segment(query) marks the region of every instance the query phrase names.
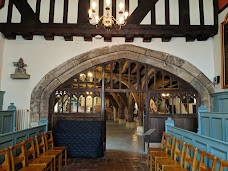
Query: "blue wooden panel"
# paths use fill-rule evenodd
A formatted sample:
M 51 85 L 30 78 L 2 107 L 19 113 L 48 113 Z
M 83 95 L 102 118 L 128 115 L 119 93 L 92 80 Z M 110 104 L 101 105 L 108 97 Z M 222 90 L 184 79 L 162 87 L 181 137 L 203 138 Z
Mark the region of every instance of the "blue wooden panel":
M 227 160 L 228 162 L 228 143 L 223 141 L 222 141 L 212 138 L 203 135 L 199 135 L 199 134 L 175 127 L 174 127 L 167 125 L 167 132 L 172 135 L 176 137 L 176 135 L 180 134 L 184 136 L 182 136 L 182 141 L 188 142 L 194 146 L 196 146 L 199 150 L 203 150 L 215 155 L 221 159 Z M 216 170 L 217 171 L 218 171 L 218 166 Z M 199 156 L 196 158 L 199 159 Z M 210 164 L 209 162 L 208 164 Z
M 4 91 L 0 91 L 0 110 L 2 110 L 3 102 L 3 96 L 5 92 Z
M 15 111 L 0 111 L 0 118 L 1 118 L 0 122 L 1 120 L 0 125 L 0 134 L 11 132 L 15 131 Z
M 201 124 L 202 128 L 201 129 L 202 135 L 209 136 L 210 136 L 210 118 L 208 117 L 202 116 L 201 119 Z
M 35 137 L 33 136 L 37 135 L 42 132 L 45 133 L 46 131 L 46 125 L 42 125 L 37 127 L 36 127 L 23 130 L 15 132 L 8 133 L 0 135 L 0 149 L 4 149 L 5 148 L 16 144 L 29 138 L 30 137 Z
M 227 104 L 228 100 L 228 91 L 223 92 L 215 93 L 211 94 L 213 99 L 213 112 L 228 112 L 228 104 L 227 106 L 228 102 Z
M 211 132 L 212 132 L 211 137 L 219 140 L 223 140 L 223 131 L 222 124 L 223 126 L 222 122 L 222 118 L 218 118 L 212 117 L 211 119 L 211 123 L 212 127 Z M 214 129 L 215 128 L 217 129 Z
M 13 125 L 12 124 L 13 116 L 11 115 L 6 115 L 8 116 L 4 116 L 3 119 L 3 128 L 2 133 L 4 134 L 5 133 L 12 132 Z
M 220 98 L 218 102 L 219 104 L 219 112 L 228 112 L 228 104 L 227 106 L 228 102 L 228 98 Z
M 203 142 L 196 140 L 194 144 L 194 146 L 198 148 L 199 149 L 206 151 L 208 151 L 208 147 L 206 143 L 207 142 Z

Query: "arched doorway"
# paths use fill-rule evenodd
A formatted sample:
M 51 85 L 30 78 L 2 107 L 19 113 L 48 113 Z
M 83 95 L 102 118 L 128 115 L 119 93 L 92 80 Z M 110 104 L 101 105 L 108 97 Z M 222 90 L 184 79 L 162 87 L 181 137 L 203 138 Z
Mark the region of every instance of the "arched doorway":
M 49 100 L 53 92 L 56 92 L 57 88 L 63 85 L 76 75 L 80 76 L 84 71 L 87 76 L 87 70 L 93 68 L 94 66 L 105 65 L 112 61 L 119 60 L 132 61 L 136 63 L 144 65 L 144 69 L 139 72 L 149 73 L 149 70 L 151 74 L 147 76 L 147 82 L 145 81 L 138 84 L 144 85 L 150 85 L 151 91 L 148 87 L 148 90 L 142 86 L 135 86 L 140 88 L 133 91 L 127 88 L 128 83 L 121 82 L 117 83 L 119 86 L 117 90 L 113 87 L 117 97 L 121 97 L 121 93 L 133 93 L 138 94 L 139 99 L 146 97 L 146 103 L 141 108 L 146 114 L 146 130 L 150 128 L 150 125 L 154 125 L 164 121 L 164 119 L 168 117 L 165 115 L 157 115 L 160 110 L 150 110 L 150 107 L 159 102 L 168 116 L 170 112 L 175 117 L 177 112 L 182 111 L 185 107 L 187 115 L 191 111 L 195 112 L 195 108 L 187 106 L 198 100 L 195 107 L 197 110 L 197 105 L 202 104 L 211 107 L 211 98 L 210 94 L 214 91 L 213 83 L 204 76 L 204 74 L 188 62 L 168 54 L 132 45 L 115 45 L 117 46 L 105 47 L 100 49 L 96 49 L 72 58 L 48 73 L 37 85 L 32 92 L 31 103 L 31 121 L 37 121 L 42 116 L 43 116 L 52 120 L 52 115 L 49 114 L 52 109 L 49 105 Z M 105 106 L 105 97 L 111 102 L 112 106 L 117 106 L 115 96 L 109 93 L 109 97 L 102 92 L 107 90 L 104 85 L 104 90 L 101 88 L 93 91 L 97 97 L 100 96 L 100 99 L 103 99 L 101 106 Z M 174 100 L 167 100 L 167 94 L 169 88 L 175 89 L 177 84 L 176 80 L 180 80 L 180 83 L 187 83 L 191 90 L 197 91 L 196 93 L 183 90 L 178 93 L 174 91 L 169 95 Z M 161 83 L 157 84 L 153 84 L 150 80 L 152 73 L 156 73 L 156 77 L 162 79 Z M 85 98 L 86 94 L 82 92 L 78 91 L 75 97 L 80 96 Z M 153 90 L 153 86 L 155 90 L 161 87 L 165 95 L 164 97 L 160 92 Z M 107 79 L 101 83 L 109 82 L 110 86 L 115 84 L 111 83 L 115 80 L 110 78 L 110 83 Z M 104 118 L 104 107 L 101 111 L 100 119 Z M 155 141 L 160 140 L 159 136 L 161 129 L 155 137 Z M 128 95 L 132 102 L 136 101 L 134 97 Z M 93 119 L 98 116 L 95 112 L 90 116 L 94 115 Z M 176 106 L 178 99 L 180 103 L 179 108 Z M 131 80 L 131 75 L 129 80 L 127 75 L 127 82 Z M 130 71 L 130 73 L 133 72 L 133 65 Z M 155 112 L 155 114 L 149 114 L 149 112 Z M 123 63 L 122 69 L 126 68 Z M 129 122 L 131 119 L 131 115 L 129 115 Z M 156 67 L 156 72 L 152 70 Z M 76 111 L 80 110 L 77 106 Z M 155 117 L 160 116 L 160 119 Z M 187 116 L 185 113 L 183 117 Z M 128 72 L 128 68 L 127 70 L 124 72 Z M 154 118 L 151 120 L 148 118 Z M 157 121 L 154 123 L 151 121 Z M 176 100 L 174 105 L 175 98 Z
M 58 120 L 99 120 L 103 121 L 109 118 L 113 118 L 112 114 L 120 120 L 126 121 L 130 124 L 137 119 L 140 125 L 143 125 L 146 131 L 150 128 L 156 128 L 157 132 L 156 136 L 152 137 L 153 141 L 158 142 L 164 129 L 164 121 L 168 116 L 173 117 L 176 115 L 177 120 L 176 121 L 179 126 L 192 131 L 196 130 L 196 124 L 197 120 L 192 121 L 192 118 L 196 118 L 197 109 L 199 105 L 199 97 L 198 93 L 190 84 L 178 77 L 162 69 L 140 62 L 127 59 L 118 59 L 116 60 L 107 62 L 93 66 L 77 74 L 62 84 L 51 94 L 49 108 L 49 127 L 53 128 Z M 182 126 L 177 118 L 181 117 L 188 121 Z

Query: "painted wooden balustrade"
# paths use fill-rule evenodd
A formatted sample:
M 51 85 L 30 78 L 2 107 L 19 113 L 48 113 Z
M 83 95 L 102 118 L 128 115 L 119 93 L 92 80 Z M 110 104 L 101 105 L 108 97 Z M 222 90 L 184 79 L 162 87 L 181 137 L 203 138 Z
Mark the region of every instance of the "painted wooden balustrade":
M 204 135 L 213 138 L 223 141 L 228 142 L 228 113 L 210 112 L 199 112 L 198 115 L 198 121 L 199 125 L 198 132 L 200 135 Z
M 26 129 L 19 131 L 8 133 L 0 135 L 0 149 L 3 149 L 10 146 L 14 145 L 23 141 L 32 137 L 34 137 L 39 134 L 47 132 L 47 125 L 45 124 L 39 126 L 27 129 Z
M 182 129 L 172 126 L 166 124 L 166 132 L 171 135 L 183 141 L 193 145 L 194 146 L 201 150 L 207 151 L 207 152 L 216 156 L 220 159 L 224 159 L 224 160 L 228 161 L 228 143 L 223 141 L 218 140 L 207 136 L 202 135 Z M 219 165 L 218 161 L 217 163 L 216 170 L 218 170 Z
M 16 130 L 15 125 L 16 127 L 15 122 L 16 124 L 15 119 L 16 111 L 10 110 L 8 111 L 0 111 L 0 135 L 5 133 L 14 132 Z

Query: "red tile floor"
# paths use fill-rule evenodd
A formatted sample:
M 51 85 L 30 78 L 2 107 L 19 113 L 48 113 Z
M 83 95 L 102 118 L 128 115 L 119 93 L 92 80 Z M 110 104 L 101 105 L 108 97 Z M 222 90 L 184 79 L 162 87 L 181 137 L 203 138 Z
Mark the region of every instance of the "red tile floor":
M 145 155 L 141 156 L 140 154 L 136 154 L 125 152 L 108 150 L 103 158 L 95 159 L 68 159 L 68 163 L 67 165 L 63 167 L 62 171 L 148 171 L 149 169 L 145 163 L 145 159 L 146 161 Z

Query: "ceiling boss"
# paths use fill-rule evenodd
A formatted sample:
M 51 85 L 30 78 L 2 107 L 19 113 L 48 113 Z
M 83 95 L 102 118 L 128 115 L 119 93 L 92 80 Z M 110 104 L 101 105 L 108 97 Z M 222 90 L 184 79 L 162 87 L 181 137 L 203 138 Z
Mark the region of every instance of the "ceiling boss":
M 90 24 L 95 25 L 96 25 L 97 30 L 98 29 L 102 27 L 104 27 L 109 32 L 113 25 L 116 29 L 120 30 L 122 26 L 126 25 L 127 22 L 128 12 L 125 12 L 124 9 L 124 5 L 121 1 L 119 4 L 119 12 L 118 10 L 119 17 L 117 18 L 113 17 L 110 10 L 111 9 L 110 6 L 111 0 L 106 0 L 105 14 L 101 16 L 96 15 L 97 2 L 92 2 L 92 9 L 88 9 L 90 10 L 88 11 Z

